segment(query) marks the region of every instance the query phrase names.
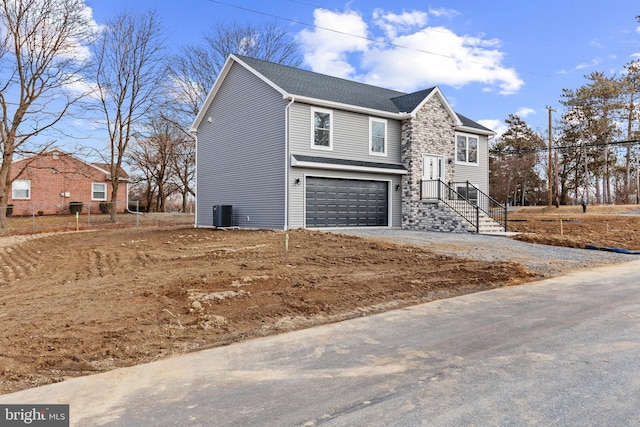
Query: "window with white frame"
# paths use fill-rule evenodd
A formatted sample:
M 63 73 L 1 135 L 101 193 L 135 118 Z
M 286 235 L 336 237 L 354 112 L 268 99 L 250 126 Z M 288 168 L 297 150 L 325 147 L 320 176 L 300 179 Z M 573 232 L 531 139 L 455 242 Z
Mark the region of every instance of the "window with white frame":
M 372 155 L 382 156 L 386 156 L 387 152 L 387 121 L 382 119 L 370 118 L 370 148 L 369 153 Z
M 476 165 L 478 164 L 478 136 L 470 135 L 456 134 L 456 162 L 459 163 L 473 164 Z
M 311 109 L 313 127 L 312 134 L 312 148 L 330 150 L 332 150 L 333 138 L 333 115 L 331 110 Z
M 30 180 L 14 180 L 12 184 L 12 199 L 30 199 Z
M 103 201 L 107 199 L 107 185 L 104 183 L 93 183 L 92 186 L 92 200 L 101 200 Z

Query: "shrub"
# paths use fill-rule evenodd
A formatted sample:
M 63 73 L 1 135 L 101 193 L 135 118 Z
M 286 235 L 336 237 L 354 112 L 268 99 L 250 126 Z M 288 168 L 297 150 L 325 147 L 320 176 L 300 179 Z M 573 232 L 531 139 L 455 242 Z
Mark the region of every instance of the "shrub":
M 70 202 L 69 205 L 69 210 L 71 214 L 81 213 L 83 207 L 83 203 L 81 202 Z
M 100 212 L 104 214 L 107 214 L 111 212 L 111 203 L 107 202 L 101 202 L 99 205 Z
M 40 210 L 37 212 L 38 216 L 43 216 L 44 214 L 45 213 L 41 210 Z

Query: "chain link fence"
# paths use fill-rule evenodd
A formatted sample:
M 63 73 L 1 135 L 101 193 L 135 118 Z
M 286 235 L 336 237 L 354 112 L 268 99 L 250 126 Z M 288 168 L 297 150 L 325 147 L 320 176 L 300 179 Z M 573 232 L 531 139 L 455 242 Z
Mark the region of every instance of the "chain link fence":
M 127 208 L 123 203 L 97 202 L 76 202 L 69 204 L 30 204 L 22 203 L 18 205 L 0 206 L 0 211 L 6 212 L 7 226 L 4 235 L 36 233 L 54 231 L 66 231 L 117 228 L 134 227 L 159 227 L 185 225 L 183 226 L 194 226 L 194 215 L 190 213 L 175 212 L 159 213 L 146 213 L 138 212 L 136 202 L 131 203 Z M 112 222 L 110 210 L 116 208 L 116 223 Z

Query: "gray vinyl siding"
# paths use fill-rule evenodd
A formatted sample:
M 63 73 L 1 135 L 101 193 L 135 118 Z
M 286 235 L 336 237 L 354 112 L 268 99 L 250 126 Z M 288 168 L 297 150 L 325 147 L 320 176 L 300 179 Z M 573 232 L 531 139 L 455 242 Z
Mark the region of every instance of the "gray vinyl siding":
M 468 165 L 456 163 L 454 171 L 455 176 L 454 180 L 457 182 L 464 182 L 468 181 L 479 188 L 483 193 L 489 194 L 489 184 L 488 179 L 489 175 L 488 140 L 488 136 L 479 135 L 478 165 Z
M 401 163 L 401 124 L 399 120 L 386 119 L 387 125 L 387 156 L 375 156 L 369 154 L 369 118 L 373 116 L 322 107 L 323 110 L 331 110 L 333 115 L 333 150 L 329 151 L 311 148 L 311 140 L 312 136 L 311 105 L 299 103 L 294 103 L 290 109 L 290 145 L 291 153 L 332 158 L 384 163 Z
M 401 200 L 401 191 L 396 189 L 397 185 L 401 184 L 401 176 L 397 175 L 391 175 L 327 170 L 300 168 L 291 168 L 290 180 L 292 184 L 290 188 L 290 208 L 289 212 L 290 228 L 300 228 L 305 226 L 305 177 L 310 176 L 316 177 L 337 178 L 357 179 L 381 181 L 389 182 L 389 206 L 390 216 L 389 225 L 392 227 L 401 227 L 402 223 Z M 300 184 L 295 184 L 296 178 L 300 178 Z
M 329 151 L 310 148 L 312 135 L 311 105 L 300 103 L 293 103 L 290 108 L 290 153 L 322 157 L 372 162 L 397 164 L 401 162 L 401 123 L 395 120 L 387 119 L 387 156 L 374 156 L 369 154 L 369 118 L 373 116 L 333 109 L 333 150 Z M 290 169 L 289 220 L 290 228 L 305 227 L 305 190 L 304 185 L 306 176 L 334 178 L 361 179 L 381 181 L 388 181 L 390 185 L 389 193 L 390 227 L 400 227 L 402 222 L 401 203 L 401 191 L 395 191 L 396 185 L 401 184 L 401 176 L 396 175 L 302 168 L 295 167 Z M 300 185 L 295 185 L 296 179 L 300 179 Z
M 233 64 L 198 128 L 197 135 L 197 209 L 196 226 L 212 226 L 214 205 L 233 205 L 233 225 L 242 227 L 283 229 L 285 225 L 285 182 L 286 164 L 285 141 L 285 109 L 287 102 L 282 99 L 282 95 L 239 65 Z

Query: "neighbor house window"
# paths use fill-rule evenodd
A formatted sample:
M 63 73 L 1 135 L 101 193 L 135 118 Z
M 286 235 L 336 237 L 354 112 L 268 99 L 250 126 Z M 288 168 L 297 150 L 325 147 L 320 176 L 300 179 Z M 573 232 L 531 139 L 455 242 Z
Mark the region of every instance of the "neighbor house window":
M 370 118 L 370 154 L 373 155 L 386 156 L 387 152 L 387 124 L 386 120 Z
M 333 132 L 332 127 L 332 111 L 328 110 L 312 109 L 313 134 L 312 135 L 312 148 L 332 150 L 332 146 Z
M 12 199 L 30 199 L 30 180 L 14 180 L 12 184 Z
M 107 187 L 105 183 L 93 183 L 92 186 L 92 200 L 106 200 L 107 198 Z
M 470 135 L 456 135 L 456 159 L 457 163 L 478 164 L 478 137 Z

